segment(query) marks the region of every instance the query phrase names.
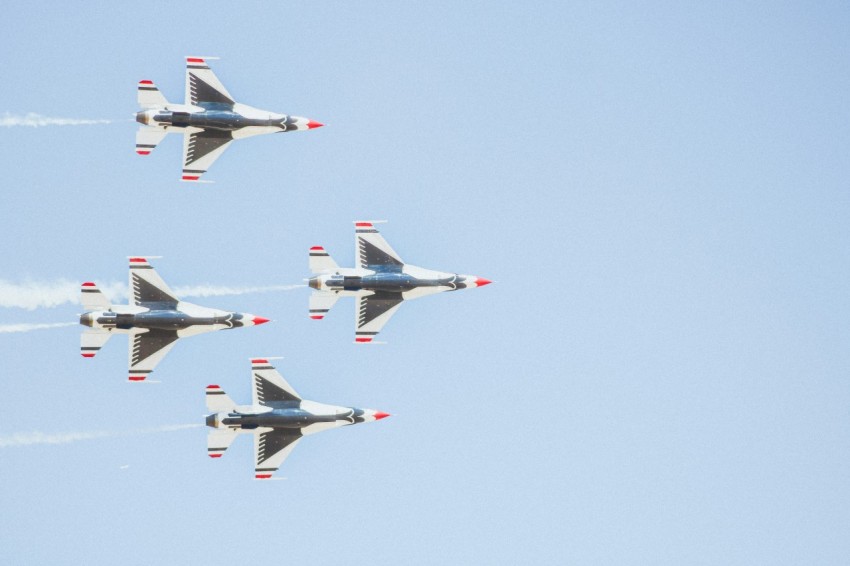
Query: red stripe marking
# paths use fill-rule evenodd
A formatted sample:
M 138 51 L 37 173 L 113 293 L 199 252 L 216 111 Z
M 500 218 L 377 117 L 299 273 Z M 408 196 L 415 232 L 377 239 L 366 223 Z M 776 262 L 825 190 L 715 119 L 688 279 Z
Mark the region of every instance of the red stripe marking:
M 266 359 L 252 359 L 252 364 L 268 364 L 268 360 Z
M 92 287 L 96 286 L 96 284 L 92 282 L 85 282 L 80 286 L 87 287 Z
M 220 389 L 220 386 L 218 385 L 209 385 L 208 384 L 207 389 Z
M 140 257 L 134 257 L 136 258 L 131 258 L 128 260 L 132 263 L 146 263 L 146 258 Z
M 314 246 L 310 248 L 311 251 L 315 250 L 318 251 L 322 251 L 325 249 L 321 246 Z
M 196 63 L 204 63 L 204 59 L 200 58 L 191 58 L 187 57 L 187 62 Z
M 356 227 L 372 227 L 372 223 L 368 222 L 357 222 L 355 223 Z
M 182 178 L 182 180 L 190 180 L 192 181 L 197 180 L 201 177 L 197 176 L 183 175 Z
M 145 376 L 129 376 L 128 380 L 129 379 L 131 381 L 141 381 L 145 380 Z
M 211 453 L 208 455 L 212 458 L 219 458 L 223 455 L 221 453 L 215 454 Z
M 152 152 L 149 150 L 137 150 L 136 152 L 140 155 L 148 155 Z
M 139 81 L 139 84 L 153 85 L 153 82 L 150 80 L 143 80 Z
M 310 315 L 311 320 L 312 319 L 319 320 L 323 318 L 323 315 Z
M 92 358 L 96 355 L 93 353 L 81 353 L 82 357 L 87 358 Z
M 257 479 L 268 479 L 272 477 L 272 475 L 270 474 L 256 474 L 255 477 Z
M 372 338 L 366 337 L 359 337 L 354 341 L 362 343 L 366 343 L 371 342 Z

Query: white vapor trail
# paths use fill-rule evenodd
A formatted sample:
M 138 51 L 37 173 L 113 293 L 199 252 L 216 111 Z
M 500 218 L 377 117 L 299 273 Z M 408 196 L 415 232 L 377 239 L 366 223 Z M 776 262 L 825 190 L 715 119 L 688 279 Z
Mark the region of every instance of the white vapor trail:
M 22 116 L 13 114 L 6 112 L 0 119 L 0 126 L 7 127 L 14 127 L 18 126 L 31 127 L 58 126 L 92 125 L 97 124 L 110 124 L 114 120 L 94 119 L 81 119 L 59 118 L 48 117 L 35 113 L 30 112 Z
M 174 289 L 175 293 L 179 296 L 206 297 L 215 296 L 228 296 L 277 291 L 286 291 L 298 288 L 306 287 L 306 285 L 299 284 L 297 285 L 278 285 L 272 286 L 238 287 L 216 286 L 207 285 L 201 286 L 182 287 Z
M 0 324 L 0 334 L 5 333 L 18 333 L 29 332 L 35 330 L 56 328 L 72 326 L 76 326 L 78 322 L 65 322 L 63 323 L 45 323 L 29 324 L 25 323 L 17 324 Z
M 39 308 L 51 308 L 67 303 L 79 303 L 79 296 L 80 282 L 63 279 L 50 282 L 44 282 L 26 281 L 22 283 L 14 283 L 0 279 L 0 307 L 14 307 L 32 310 Z M 109 296 L 126 297 L 127 291 L 126 285 L 119 283 L 110 283 L 99 288 Z
M 49 444 L 55 445 L 64 444 L 85 440 L 120 437 L 169 432 L 202 427 L 205 424 L 186 424 L 182 425 L 169 425 L 151 428 L 122 431 L 75 432 L 48 434 L 37 431 L 26 433 L 16 433 L 0 436 L 0 448 Z
M 50 282 L 42 282 L 26 281 L 20 284 L 0 279 L 0 307 L 11 307 L 32 310 L 39 308 L 51 308 L 68 303 L 79 303 L 80 282 L 64 279 L 60 279 Z M 174 292 L 178 297 L 187 296 L 196 297 L 227 296 L 276 291 L 286 291 L 303 287 L 305 285 L 286 285 L 237 287 L 205 285 L 174 288 Z M 99 289 L 111 300 L 115 302 L 126 300 L 128 293 L 126 284 L 115 282 L 99 285 Z

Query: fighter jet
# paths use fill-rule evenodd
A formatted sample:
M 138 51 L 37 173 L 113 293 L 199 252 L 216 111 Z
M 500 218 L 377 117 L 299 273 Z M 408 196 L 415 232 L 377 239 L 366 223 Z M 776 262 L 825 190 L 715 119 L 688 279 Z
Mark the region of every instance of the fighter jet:
M 433 271 L 405 263 L 389 245 L 374 226 L 377 221 L 355 221 L 355 256 L 356 268 L 340 268 L 322 246 L 313 246 L 309 253 L 309 264 L 313 277 L 308 280 L 313 291 L 309 303 L 309 315 L 311 319 L 321 320 L 341 296 L 352 296 L 356 298 L 355 319 L 355 343 L 361 344 L 370 343 L 404 301 L 442 292 L 483 286 L 492 282 L 480 277 Z
M 80 324 L 89 327 L 81 336 L 81 356 L 92 359 L 114 334 L 129 334 L 129 382 L 143 382 L 180 338 L 217 330 L 253 326 L 265 323 L 268 319 L 245 313 L 230 312 L 202 307 L 179 300 L 144 257 L 129 257 L 129 288 L 131 292 L 129 305 L 113 305 L 93 282 L 84 282 L 81 287 L 81 301 L 86 312 L 80 316 Z
M 254 433 L 255 479 L 270 479 L 288 456 L 302 437 L 326 430 L 348 425 L 379 420 L 391 415 L 379 411 L 326 405 L 303 399 L 269 362 L 270 358 L 256 358 L 252 361 L 252 405 L 238 407 L 218 385 L 209 385 L 206 389 L 206 405 L 211 414 L 206 417 L 206 425 L 212 428 L 207 437 L 208 455 L 212 458 L 220 458 L 237 436 L 242 433 Z
M 236 102 L 207 64 L 207 60 L 215 58 L 186 57 L 185 104 L 170 104 L 151 80 L 143 80 L 138 83 L 138 103 L 143 109 L 136 114 L 136 121 L 143 125 L 136 134 L 136 152 L 140 155 L 149 155 L 168 133 L 184 133 L 182 181 L 199 182 L 201 177 L 222 154 L 233 140 L 263 134 L 306 130 L 321 127 L 321 123 L 305 118 L 261 110 Z

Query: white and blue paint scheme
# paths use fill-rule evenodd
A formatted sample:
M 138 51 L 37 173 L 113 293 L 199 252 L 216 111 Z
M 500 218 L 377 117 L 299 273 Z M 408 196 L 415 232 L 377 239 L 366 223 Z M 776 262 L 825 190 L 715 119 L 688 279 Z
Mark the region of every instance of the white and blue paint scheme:
M 176 343 L 178 339 L 212 331 L 258 325 L 270 321 L 265 318 L 245 313 L 231 312 L 203 307 L 179 300 L 150 264 L 147 257 L 129 257 L 129 305 L 113 305 L 93 281 L 81 284 L 81 302 L 86 312 L 80 316 L 80 324 L 88 327 L 81 336 L 81 356 L 92 359 L 114 334 L 129 334 L 129 382 L 143 382 Z
M 254 435 L 255 479 L 270 479 L 302 438 L 315 433 L 343 426 L 379 420 L 391 415 L 380 411 L 328 405 L 302 399 L 268 360 L 275 358 L 253 358 L 252 363 L 252 405 L 238 405 L 217 385 L 209 385 L 206 389 L 206 406 L 211 413 L 206 418 L 206 424 L 213 429 L 208 433 L 207 452 L 211 458 L 220 458 L 239 434 L 250 433 Z
M 355 344 L 375 343 L 373 339 L 405 300 L 410 300 L 437 293 L 484 286 L 492 282 L 480 277 L 430 270 L 405 263 L 386 241 L 375 227 L 376 221 L 355 221 L 355 268 L 340 268 L 321 245 L 312 247 L 309 253 L 309 265 L 313 276 L 309 280 L 309 286 L 314 289 L 309 302 L 309 317 L 320 321 L 341 296 L 354 296 L 358 304 L 355 310 Z
M 136 113 L 136 121 L 143 125 L 136 134 L 136 152 L 140 155 L 149 155 L 168 133 L 184 133 L 182 182 L 200 182 L 202 176 L 223 153 L 233 140 L 264 134 L 305 130 L 321 127 L 321 123 L 305 118 L 262 110 L 236 102 L 207 64 L 209 57 L 186 57 L 185 104 L 170 104 L 151 80 L 143 80 L 138 83 L 137 94 L 138 104 L 143 109 Z

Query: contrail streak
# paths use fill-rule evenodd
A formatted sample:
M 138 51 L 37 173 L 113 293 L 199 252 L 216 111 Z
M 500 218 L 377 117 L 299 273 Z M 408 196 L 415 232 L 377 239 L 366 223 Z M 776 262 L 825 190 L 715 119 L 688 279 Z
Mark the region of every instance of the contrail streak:
M 14 307 L 32 310 L 39 308 L 51 308 L 67 303 L 78 303 L 80 283 L 65 279 L 61 279 L 51 282 L 42 282 L 26 281 L 22 283 L 13 283 L 8 281 L 0 280 L 0 307 Z M 119 283 L 111 283 L 99 288 L 109 296 L 126 297 L 127 292 L 126 285 Z
M 277 291 L 286 291 L 298 288 L 306 287 L 306 285 L 299 284 L 297 285 L 283 285 L 267 286 L 245 287 L 211 286 L 210 285 L 202 286 L 180 287 L 174 290 L 177 295 L 181 295 L 196 297 L 225 296 L 240 295 L 254 293 L 259 293 Z
M 32 310 L 39 308 L 52 308 L 68 303 L 75 304 L 79 302 L 80 282 L 64 279 L 60 279 L 52 282 L 33 282 L 15 283 L 0 279 L 0 307 L 11 307 Z M 290 290 L 303 287 L 305 285 L 283 285 L 240 287 L 202 285 L 178 287 L 173 290 L 179 296 L 201 297 L 237 295 Z M 100 290 L 112 301 L 119 302 L 126 300 L 128 293 L 126 284 L 115 282 L 99 285 Z
M 25 323 L 19 324 L 0 324 L 0 334 L 5 333 L 18 333 L 29 332 L 35 330 L 56 328 L 72 326 L 76 326 L 78 322 L 65 322 L 63 323 L 52 323 L 30 324 Z
M 114 120 L 94 119 L 81 119 L 59 118 L 48 117 L 35 113 L 30 112 L 22 116 L 13 114 L 6 112 L 0 119 L 0 126 L 7 127 L 14 127 L 18 126 L 31 127 L 58 126 L 92 125 L 97 124 L 111 124 Z
M 46 444 L 56 445 L 73 443 L 79 441 L 106 438 L 111 438 L 170 432 L 203 427 L 203 424 L 185 424 L 183 425 L 169 425 L 151 428 L 122 431 L 110 431 L 76 432 L 49 434 L 36 431 L 27 433 L 15 433 L 8 435 L 0 436 L 0 448 L 27 446 Z

